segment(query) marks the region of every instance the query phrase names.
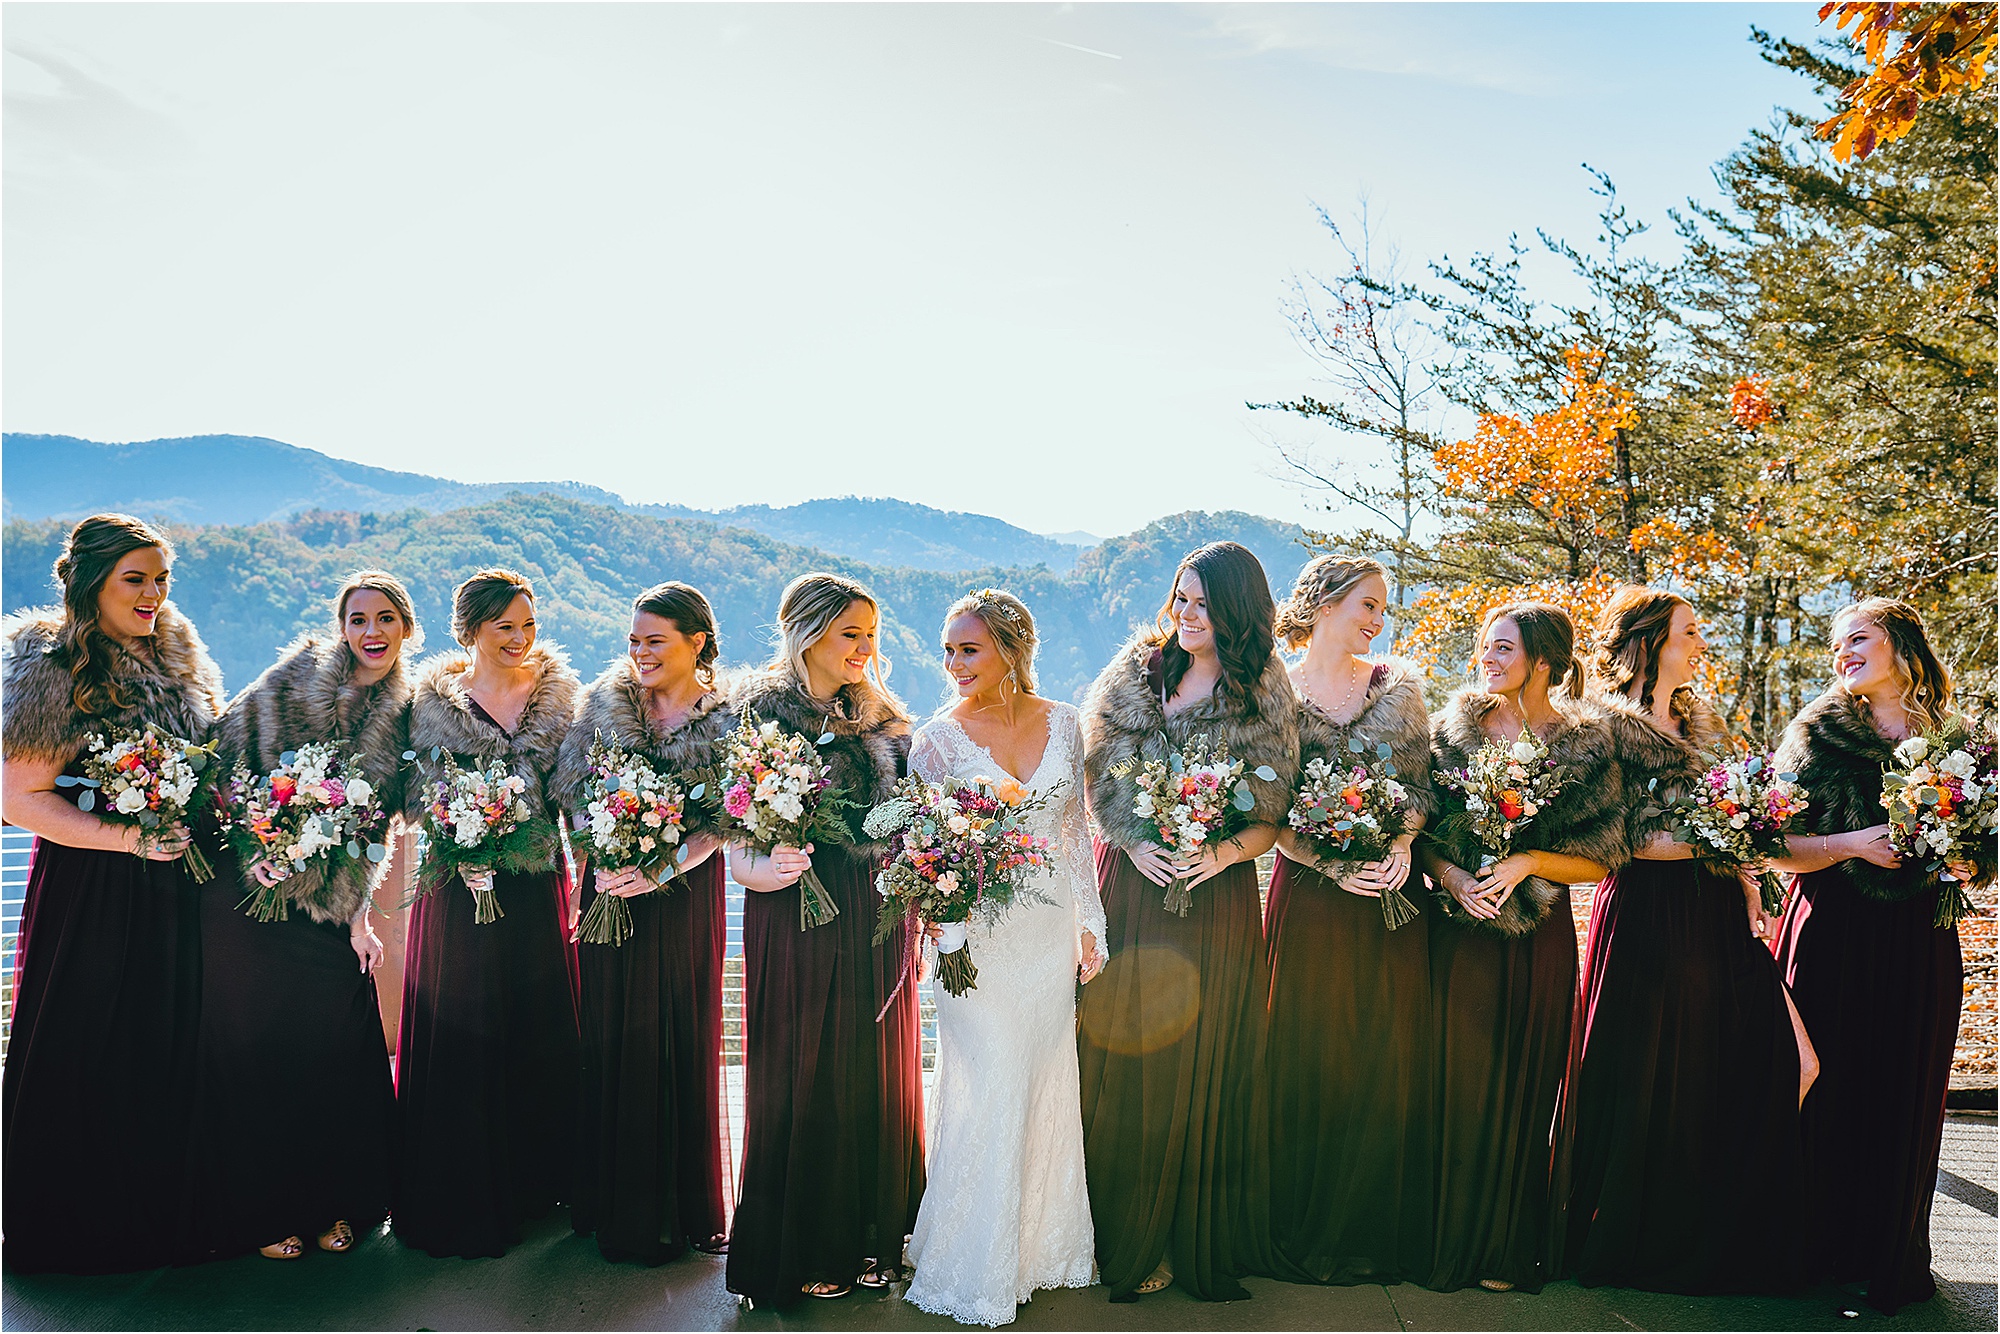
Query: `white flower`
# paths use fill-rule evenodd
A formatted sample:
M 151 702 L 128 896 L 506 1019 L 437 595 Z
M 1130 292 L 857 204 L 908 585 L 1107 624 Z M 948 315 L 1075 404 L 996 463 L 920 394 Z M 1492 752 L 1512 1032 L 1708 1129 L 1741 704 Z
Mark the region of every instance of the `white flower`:
M 954 813 L 947 818 L 946 823 L 951 832 L 958 835 L 965 835 L 970 828 L 970 821 L 962 814 Z
M 1516 741 L 1512 746 L 1510 752 L 1514 760 L 1522 764 L 1532 763 L 1537 757 L 1538 752 L 1537 747 L 1527 741 Z
M 114 805 L 117 811 L 124 814 L 134 814 L 145 808 L 147 804 L 145 795 L 139 789 L 128 787 L 118 793 Z
M 353 805 L 366 806 L 373 796 L 372 786 L 363 778 L 356 777 L 347 782 L 345 790 L 348 801 Z
M 641 836 L 638 843 L 639 851 L 643 853 L 650 852 L 657 846 L 657 841 L 651 834 Z
M 1941 774 L 1970 780 L 1974 771 L 1974 762 L 1971 756 L 1963 750 L 1951 752 L 1947 758 L 1937 765 L 1937 771 Z
M 1895 747 L 1894 756 L 1900 764 L 1909 765 L 1921 760 L 1927 755 L 1929 748 L 1929 741 L 1924 736 L 1913 736 Z
M 953 871 L 945 871 L 936 882 L 938 890 L 946 894 L 951 894 L 956 892 L 959 886 L 959 879 L 957 873 Z

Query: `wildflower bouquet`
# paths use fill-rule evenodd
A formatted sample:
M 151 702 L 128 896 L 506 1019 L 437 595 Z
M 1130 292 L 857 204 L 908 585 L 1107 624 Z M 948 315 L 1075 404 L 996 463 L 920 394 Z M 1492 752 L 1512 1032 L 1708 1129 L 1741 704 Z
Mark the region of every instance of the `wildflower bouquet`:
M 664 889 L 688 854 L 684 838 L 689 805 L 705 795 L 705 783 L 686 791 L 674 777 L 659 774 L 646 759 L 597 734 L 586 756 L 591 775 L 584 789 L 591 851 L 601 868 L 633 867 Z M 631 909 L 623 898 L 599 891 L 580 922 L 575 938 L 584 943 L 620 945 L 632 934 Z
M 1178 857 L 1196 853 L 1243 830 L 1255 803 L 1243 762 L 1231 757 L 1226 743 L 1212 745 L 1206 735 L 1191 738 L 1186 750 L 1172 750 L 1161 760 L 1132 760 L 1111 768 L 1112 776 L 1133 778 L 1135 786 L 1134 812 L 1153 824 L 1160 845 Z M 1163 902 L 1166 910 L 1185 917 L 1193 902 L 1185 878 L 1177 878 L 1168 888 Z M 1262 781 L 1275 781 L 1277 774 L 1265 764 L 1252 771 Z
M 137 825 L 142 831 L 138 854 L 143 858 L 148 847 L 175 824 L 185 825 L 200 796 L 217 777 L 216 742 L 198 745 L 149 724 L 90 735 L 81 759 L 82 777 L 67 775 L 57 778 L 57 785 L 82 787 L 77 800 L 78 810 L 97 813 L 107 822 Z M 213 878 L 213 867 L 192 841 L 181 858 L 195 883 L 206 883 Z
M 1946 869 L 1946 861 L 1971 860 L 1981 878 L 1993 875 L 1996 824 L 2000 822 L 2000 772 L 1996 772 L 1994 740 L 1989 730 L 1956 718 L 1936 735 L 1910 737 L 1895 748 L 1895 767 L 1885 769 L 1881 802 L 1888 812 L 1892 847 L 1906 859 L 1924 859 L 1926 870 L 1940 879 L 1936 925 L 1953 926 L 1972 911 L 1962 883 Z
M 555 831 L 551 821 L 535 816 L 525 797 L 526 781 L 498 760 L 480 768 L 461 768 L 452 753 L 433 750 L 433 760 L 444 765 L 443 775 L 431 783 L 425 804 L 426 863 L 436 862 L 441 871 L 426 878 L 425 893 L 456 872 L 474 892 L 476 924 L 489 924 L 504 915 L 488 879 L 479 873 L 501 869 L 524 873 L 548 868 L 554 855 Z
M 1449 817 L 1445 824 L 1454 832 L 1468 838 L 1480 851 L 1481 871 L 1509 855 L 1521 830 L 1539 815 L 1568 782 L 1568 777 L 1549 756 L 1548 747 L 1524 727 L 1515 742 L 1488 741 L 1470 756 L 1466 768 L 1440 773 L 1440 782 L 1463 795 L 1463 809 Z
M 1649 818 L 1668 813 L 1676 836 L 1733 868 L 1786 852 L 1786 834 L 1797 817 L 1809 807 L 1809 793 L 1798 785 L 1795 774 L 1778 772 L 1769 753 L 1755 753 L 1717 764 L 1695 779 L 1689 791 L 1674 795 L 1669 805 L 1648 804 L 1640 813 Z M 1774 914 L 1783 907 L 1785 888 L 1777 875 L 1765 869 L 1759 875 L 1764 911 Z
M 255 888 L 242 903 L 258 921 L 286 921 L 290 899 L 283 882 L 316 862 L 322 869 L 337 856 L 379 864 L 388 854 L 382 839 L 390 820 L 355 757 L 343 757 L 332 743 L 312 743 L 281 753 L 279 766 L 267 774 L 253 774 L 246 765 L 239 765 L 222 792 L 224 830 L 246 865 L 262 859 L 272 867 L 277 884 Z
M 844 813 L 860 805 L 831 787 L 830 768 L 820 758 L 814 743 L 772 721 L 761 722 L 746 714 L 733 731 L 716 742 L 719 760 L 713 780 L 726 821 L 742 832 L 749 847 L 766 856 L 779 844 L 802 848 L 809 843 L 847 844 L 853 841 Z M 832 922 L 839 908 L 810 866 L 800 879 L 801 931 Z M 821 735 L 818 745 L 833 741 L 831 732 Z
M 1025 894 L 1029 878 L 1049 863 L 1047 840 L 1027 831 L 1026 817 L 1046 804 L 1053 792 L 1031 797 L 1019 782 L 982 778 L 931 783 L 912 776 L 901 781 L 892 796 L 867 814 L 863 830 L 872 840 L 901 835 L 894 855 L 875 881 L 883 902 L 874 935 L 875 944 L 886 942 L 899 923 L 911 923 L 913 943 L 926 925 L 940 925 L 938 982 L 952 995 L 962 995 L 976 985 L 977 974 L 966 939 L 966 927 L 975 909 L 996 916 Z
M 1409 794 L 1399 781 L 1389 745 L 1379 742 L 1371 752 L 1360 737 L 1349 738 L 1350 764 L 1337 766 L 1320 757 L 1307 762 L 1287 820 L 1290 827 L 1322 860 L 1361 863 L 1381 860 L 1404 830 L 1410 805 Z M 1418 916 L 1416 908 L 1399 886 L 1381 893 L 1385 929 L 1393 930 Z

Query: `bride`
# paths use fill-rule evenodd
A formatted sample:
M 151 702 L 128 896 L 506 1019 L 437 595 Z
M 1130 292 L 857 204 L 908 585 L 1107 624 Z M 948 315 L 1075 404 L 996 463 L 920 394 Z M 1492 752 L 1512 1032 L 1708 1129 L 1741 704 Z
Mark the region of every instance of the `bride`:
M 943 653 L 960 698 L 920 728 L 911 747 L 910 767 L 927 781 L 961 778 L 1013 779 L 1048 803 L 1028 818 L 1054 854 L 1034 888 L 1040 897 L 1018 899 L 1001 920 L 972 922 L 967 931 L 978 965 L 978 983 L 961 997 L 938 991 L 938 1064 L 926 1191 L 907 1253 L 916 1271 L 905 1296 L 919 1308 L 973 1325 L 1006 1325 L 1037 1288 L 1086 1287 L 1094 1280 L 1094 1239 L 1085 1180 L 1075 1032 L 1075 985 L 1101 969 L 1104 912 L 1097 894 L 1086 821 L 1079 716 L 1073 706 L 1036 697 L 1032 663 L 1037 638 L 1030 611 L 1009 592 L 984 588 L 959 599 L 945 616 Z

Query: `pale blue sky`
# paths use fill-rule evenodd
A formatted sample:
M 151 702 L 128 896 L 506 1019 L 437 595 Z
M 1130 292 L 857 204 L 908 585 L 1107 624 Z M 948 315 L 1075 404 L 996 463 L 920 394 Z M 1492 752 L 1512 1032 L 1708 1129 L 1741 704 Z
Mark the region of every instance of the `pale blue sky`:
M 858 492 L 994 514 L 1032 529 L 1120 532 L 1175 509 L 1236 507 L 1294 520 L 1309 512 L 1277 473 L 1272 432 L 1297 433 L 1242 404 L 1303 391 L 1312 372 L 1279 313 L 1288 275 L 1333 262 L 1311 204 L 1344 214 L 1364 191 L 1381 228 L 1414 261 L 1496 247 L 1538 225 L 1588 241 L 1594 208 L 1580 162 L 1608 170 L 1635 211 L 1657 219 L 1689 195 L 1713 197 L 1710 166 L 1807 89 L 1757 59 L 1748 27 L 1811 36 L 1815 4 L 1466 5 L 5 5 L 4 10 L 4 427 L 121 440 L 216 432 L 266 435 L 368 463 L 477 480 L 576 478 L 640 499 L 720 506 Z

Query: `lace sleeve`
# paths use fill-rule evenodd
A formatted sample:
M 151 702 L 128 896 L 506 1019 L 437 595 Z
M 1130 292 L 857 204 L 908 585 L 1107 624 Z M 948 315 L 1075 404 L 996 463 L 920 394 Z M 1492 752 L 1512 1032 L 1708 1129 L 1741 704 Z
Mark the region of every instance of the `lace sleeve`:
M 938 782 L 951 774 L 951 764 L 939 745 L 934 727 L 928 724 L 918 730 L 912 742 L 908 760 L 909 770 L 927 782 Z
M 1067 710 L 1063 722 L 1068 753 L 1068 774 L 1060 832 L 1060 855 L 1069 875 L 1078 929 L 1089 932 L 1095 941 L 1099 961 L 1108 959 L 1105 937 L 1106 917 L 1097 883 L 1081 759 L 1083 750 L 1078 717 L 1074 710 Z

